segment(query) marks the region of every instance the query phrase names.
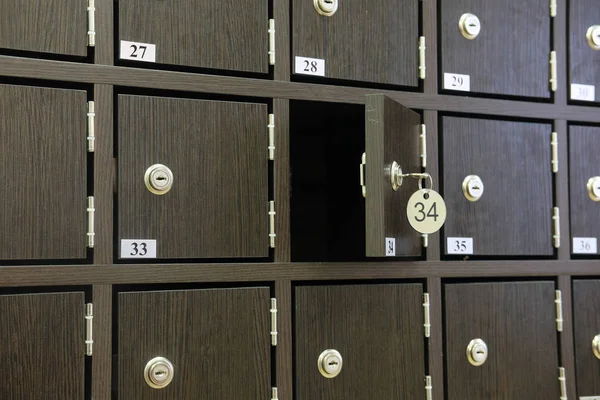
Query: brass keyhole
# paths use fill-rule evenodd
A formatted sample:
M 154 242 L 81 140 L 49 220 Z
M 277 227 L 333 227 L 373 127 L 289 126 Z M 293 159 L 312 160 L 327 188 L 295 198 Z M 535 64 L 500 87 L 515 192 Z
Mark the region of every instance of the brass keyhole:
M 337 11 L 338 5 L 338 0 L 313 0 L 314 6 L 318 14 L 328 17 L 332 16 Z
M 600 50 L 600 25 L 595 25 L 590 27 L 586 33 L 586 38 L 589 46 L 594 50 Z
M 331 349 L 327 349 L 320 354 L 318 360 L 318 369 L 322 376 L 330 379 L 335 377 L 339 375 L 342 369 L 343 364 L 343 360 L 341 354 L 337 350 Z
M 163 357 L 156 357 L 148 362 L 144 370 L 144 377 L 147 384 L 154 389 L 162 389 L 169 385 L 173 379 L 174 373 L 174 369 L 172 363 L 167 359 Z

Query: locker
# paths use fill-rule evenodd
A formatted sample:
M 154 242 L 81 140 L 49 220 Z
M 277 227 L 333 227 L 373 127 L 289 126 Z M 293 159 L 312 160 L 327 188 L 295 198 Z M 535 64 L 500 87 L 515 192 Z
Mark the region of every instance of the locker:
M 416 399 L 424 396 L 425 364 L 424 360 L 423 289 L 421 284 L 374 284 L 376 285 L 301 286 L 295 287 L 295 398 L 299 400 L 312 399 L 354 399 L 387 398 Z
M 3 343 L 0 347 L 0 357 L 7 362 L 3 377 L 0 381 L 0 398 L 5 399 L 33 400 L 42 399 L 83 399 L 85 388 L 85 308 L 83 292 L 66 293 L 21 294 L 13 295 L 0 295 L 0 333 Z
M 144 96 L 121 94 L 118 98 L 119 161 L 118 166 L 118 220 L 121 259 L 149 258 L 170 259 L 265 257 L 269 255 L 268 172 L 268 121 L 266 104 L 243 103 Z
M 3 183 L 3 198 L 0 215 L 0 260 L 45 260 L 82 259 L 86 258 L 87 224 L 87 170 L 86 154 L 87 120 L 87 96 L 86 91 L 10 85 L 0 85 L 0 148 L 2 152 L 0 159 L 0 179 Z
M 292 5 L 292 67 L 296 77 L 304 74 L 342 80 L 416 87 L 419 83 L 419 3 L 408 0 L 376 0 L 367 2 L 356 0 L 339 1 L 335 0 L 323 0 L 307 1 L 293 0 Z M 336 10 L 331 16 L 328 11 Z
M 262 73 L 267 73 L 269 69 L 269 32 L 268 0 L 237 0 L 233 1 L 205 0 L 201 1 L 189 0 L 164 1 L 160 0 L 120 0 L 117 5 L 119 14 L 118 36 L 120 41 L 119 57 L 123 59 L 154 62 L 160 64 Z M 144 50 L 138 46 L 146 46 Z
M 441 0 L 440 5 L 439 48 L 441 52 L 441 76 L 440 87 L 445 90 L 462 91 L 494 95 L 503 95 L 545 98 L 550 98 L 551 92 L 550 77 L 551 35 L 549 5 L 548 0 L 533 0 L 529 1 L 511 0 L 502 1 L 490 0 Z
M 442 116 L 440 123 L 442 134 L 443 175 L 442 185 L 448 213 L 445 225 L 443 243 L 445 254 L 487 256 L 552 256 L 553 250 L 553 178 L 551 158 L 552 125 L 548 124 Z
M 87 1 L 77 0 L 0 0 L 0 8 L 2 12 L 2 23 L 0 23 L 0 49 L 17 50 L 83 57 L 87 55 L 88 35 L 88 22 Z
M 597 310 L 600 305 L 600 280 L 573 280 L 573 306 L 574 338 L 576 385 L 578 398 L 600 396 L 600 321 Z
M 253 288 L 154 291 L 148 292 L 122 292 L 118 294 L 118 395 L 120 399 L 175 400 L 208 399 L 262 399 L 271 398 L 270 309 L 269 287 L 255 287 Z
M 365 105 L 357 105 L 293 101 L 290 106 L 292 191 L 291 203 L 292 259 L 296 261 L 349 261 L 364 260 L 375 257 L 420 257 L 422 253 L 421 235 L 410 227 L 406 214 L 408 199 L 418 188 L 417 180 L 405 178 L 399 188 L 394 189 L 389 170 L 395 161 L 405 173 L 420 173 L 422 169 L 421 116 L 384 95 L 367 95 Z M 388 241 L 393 241 L 393 252 L 387 252 Z
M 600 12 L 595 1 L 591 0 L 570 0 L 569 5 L 569 63 L 570 99 L 600 103 L 600 72 L 597 67 L 600 62 Z
M 517 399 L 540 400 L 559 397 L 559 374 L 554 282 L 507 282 L 496 283 L 445 284 L 444 288 L 445 296 L 445 347 L 446 393 L 448 400 L 475 400 L 491 398 L 499 400 L 512 400 Z
M 600 237 L 600 161 L 598 157 L 598 150 L 600 146 L 600 127 L 570 125 L 569 130 L 569 167 L 570 215 L 572 243 L 571 254 L 581 254 L 598 255 L 597 242 Z

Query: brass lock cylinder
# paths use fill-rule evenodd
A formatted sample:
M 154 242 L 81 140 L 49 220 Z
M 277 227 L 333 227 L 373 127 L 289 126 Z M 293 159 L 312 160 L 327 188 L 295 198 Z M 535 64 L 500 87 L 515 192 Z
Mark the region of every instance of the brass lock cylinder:
M 595 336 L 592 342 L 592 346 L 593 352 L 596 358 L 600 359 L 600 334 Z
M 488 357 L 488 348 L 486 343 L 481 339 L 474 339 L 467 345 L 466 353 L 467 359 L 471 365 L 475 366 L 479 366 L 483 365 L 486 361 Z
M 335 377 L 339 375 L 342 369 L 343 364 L 343 360 L 341 354 L 337 350 L 333 349 L 327 349 L 320 354 L 318 360 L 318 369 L 322 376 L 330 379 Z
M 599 202 L 600 200 L 600 176 L 596 176 L 591 178 L 590 178 L 587 183 L 587 191 L 589 196 L 592 201 Z
M 476 38 L 479 34 L 481 30 L 481 23 L 479 19 L 476 15 L 469 13 L 464 13 L 459 20 L 459 29 L 462 35 L 467 39 L 472 40 Z
M 476 175 L 469 175 L 463 180 L 462 187 L 463 193 L 466 199 L 472 202 L 478 201 L 482 196 L 484 192 L 484 186 L 482 181 L 480 177 Z
M 154 389 L 162 389 L 169 385 L 173 379 L 174 373 L 174 369 L 172 363 L 167 359 L 163 357 L 156 357 L 148 362 L 144 370 L 144 377 L 147 384 Z
M 158 195 L 163 195 L 169 192 L 172 188 L 174 179 L 172 171 L 166 166 L 161 164 L 154 164 L 147 169 L 144 176 L 144 180 L 146 188 L 152 193 Z
M 589 28 L 586 33 L 586 37 L 588 45 L 594 50 L 600 50 L 600 25 L 594 25 Z
M 338 0 L 313 0 L 314 6 L 316 10 L 320 15 L 324 16 L 329 17 L 335 14 L 337 10 L 338 6 Z

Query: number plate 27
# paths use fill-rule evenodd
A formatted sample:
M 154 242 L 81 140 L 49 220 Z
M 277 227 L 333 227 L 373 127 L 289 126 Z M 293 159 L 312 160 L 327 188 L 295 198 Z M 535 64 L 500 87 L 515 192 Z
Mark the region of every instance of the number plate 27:
M 121 241 L 120 258 L 123 259 L 152 259 L 156 258 L 156 240 L 138 239 L 123 239 Z
M 152 44 L 126 41 L 120 41 L 120 59 L 147 62 L 156 62 L 156 45 Z

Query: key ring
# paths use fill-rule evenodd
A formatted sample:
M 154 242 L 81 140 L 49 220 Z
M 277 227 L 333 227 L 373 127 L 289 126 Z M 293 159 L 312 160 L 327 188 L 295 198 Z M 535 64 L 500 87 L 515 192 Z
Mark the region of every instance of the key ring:
M 427 179 L 429 182 L 429 189 L 425 188 L 427 194 L 428 191 L 433 189 L 433 181 L 431 175 L 427 173 L 410 173 L 408 174 L 404 174 L 400 176 L 403 178 L 414 178 L 418 179 L 418 184 L 419 190 L 423 190 L 423 181 Z

